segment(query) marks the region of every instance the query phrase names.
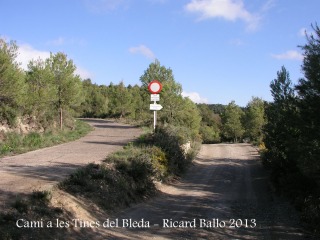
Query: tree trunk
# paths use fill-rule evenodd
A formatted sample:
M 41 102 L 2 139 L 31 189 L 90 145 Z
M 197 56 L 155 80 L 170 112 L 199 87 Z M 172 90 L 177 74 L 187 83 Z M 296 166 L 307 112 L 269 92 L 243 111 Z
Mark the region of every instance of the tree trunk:
M 62 130 L 63 122 L 62 109 L 62 107 L 60 107 L 60 130 Z

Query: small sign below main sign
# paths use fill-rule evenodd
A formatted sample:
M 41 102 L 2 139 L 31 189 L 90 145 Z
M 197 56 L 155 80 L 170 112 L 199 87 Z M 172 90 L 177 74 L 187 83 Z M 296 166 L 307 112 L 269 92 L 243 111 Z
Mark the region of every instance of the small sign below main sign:
M 160 95 L 158 94 L 151 94 L 151 101 L 160 101 Z
M 150 110 L 157 111 L 162 109 L 163 107 L 159 104 L 150 104 Z

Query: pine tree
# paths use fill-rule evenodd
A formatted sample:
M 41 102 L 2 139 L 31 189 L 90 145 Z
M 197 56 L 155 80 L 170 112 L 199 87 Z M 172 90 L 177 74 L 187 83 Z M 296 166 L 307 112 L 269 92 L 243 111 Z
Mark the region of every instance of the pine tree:
M 267 155 L 267 159 L 276 171 L 281 172 L 286 172 L 296 168 L 296 160 L 299 131 L 297 127 L 297 119 L 299 118 L 296 103 L 296 99 L 292 83 L 288 72 L 285 67 L 282 67 L 280 71 L 277 72 L 277 78 L 272 81 L 270 85 L 272 94 L 274 101 L 268 104 L 266 109 L 267 123 L 265 127 L 265 137 L 264 141 L 267 149 L 268 149 Z
M 77 75 L 75 75 L 76 66 L 74 65 L 72 60 L 68 60 L 66 54 L 60 52 L 55 54 L 51 54 L 49 58 L 46 63 L 49 67 L 51 72 L 53 75 L 54 82 L 56 95 L 54 101 L 59 112 L 60 126 L 62 130 L 63 124 L 63 110 L 69 110 L 73 107 L 79 106 L 83 100 L 82 89 L 82 85 L 80 77 Z
M 35 116 L 45 126 L 52 123 L 54 116 L 54 109 L 55 89 L 53 75 L 48 66 L 46 65 L 44 60 L 39 59 L 37 60 L 31 60 L 28 65 L 28 69 L 26 72 L 27 96 L 28 111 L 30 115 Z
M 263 128 L 265 124 L 264 102 L 261 98 L 253 97 L 251 101 L 247 104 L 246 112 L 245 113 L 245 127 L 246 133 L 245 133 L 248 138 L 255 143 L 261 143 L 263 138 Z
M 222 118 L 223 122 L 223 134 L 227 139 L 231 139 L 235 142 L 238 142 L 242 137 L 245 131 L 242 125 L 241 120 L 244 114 L 240 107 L 236 105 L 234 101 L 231 101 L 226 108 Z
M 25 94 L 24 73 L 20 68 L 18 62 L 17 64 L 16 59 L 18 52 L 18 47 L 15 42 L 12 41 L 8 43 L 3 39 L 0 39 L 0 120 L 7 120 L 10 124 L 14 124 L 15 118 L 19 114 L 19 110 L 25 103 Z
M 303 51 L 304 58 L 302 68 L 305 78 L 299 80 L 299 82 L 296 87 L 299 98 L 299 104 L 298 104 L 301 114 L 301 132 L 303 153 L 300 159 L 300 164 L 302 164 L 302 168 L 309 174 L 319 174 L 320 170 L 320 130 L 319 132 L 320 126 L 320 30 L 317 24 L 314 28 L 315 35 L 307 35 L 307 44 L 301 47 Z

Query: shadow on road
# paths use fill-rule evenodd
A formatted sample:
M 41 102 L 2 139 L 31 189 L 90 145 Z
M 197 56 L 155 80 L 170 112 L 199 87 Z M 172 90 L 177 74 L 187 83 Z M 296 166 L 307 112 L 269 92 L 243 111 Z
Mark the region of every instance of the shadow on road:
M 16 198 L 25 198 L 29 194 L 36 191 L 50 190 L 52 186 L 54 186 L 57 181 L 61 181 L 65 179 L 68 175 L 76 171 L 81 165 L 75 164 L 70 164 L 58 162 L 52 162 L 52 166 L 29 166 L 23 165 L 13 164 L 6 166 L 4 170 L 7 171 L 1 176 L 5 178 L 5 177 L 10 176 L 13 180 L 12 176 L 17 176 L 16 179 L 11 181 L 9 186 L 4 189 L 8 190 L 0 190 L 0 209 L 5 209 L 9 208 L 14 201 L 12 201 Z M 28 189 L 23 185 L 28 182 Z M 14 188 L 9 187 L 14 185 Z
M 150 239 L 154 238 L 175 239 L 309 239 L 307 234 L 301 227 L 297 213 L 288 203 L 274 195 L 269 188 L 268 175 L 257 158 L 257 152 L 247 145 L 221 145 L 216 149 L 221 151 L 221 155 L 217 156 L 199 155 L 193 165 L 181 180 L 163 187 L 163 191 L 159 193 L 156 197 L 112 215 L 101 212 L 93 211 L 91 206 L 81 203 L 81 208 L 92 212 L 100 222 L 104 222 L 107 218 L 114 219 L 119 219 L 119 228 L 113 228 L 83 229 L 80 233 L 80 239 Z M 75 164 L 64 164 L 53 162 L 53 166 L 44 167 L 40 166 L 30 167 L 11 164 L 6 171 L 13 174 L 17 173 L 28 178 L 35 177 L 49 181 L 55 180 L 61 168 L 69 168 L 71 173 L 79 166 Z M 149 221 L 151 228 L 123 228 L 122 219 L 137 221 Z M 169 226 L 172 221 L 187 222 L 195 221 L 195 227 L 188 226 L 184 228 Z M 1 196 L 15 196 L 15 193 L 0 191 Z M 169 227 L 164 226 L 164 220 L 168 221 Z M 241 149 L 239 153 L 234 149 Z M 85 203 L 90 202 L 82 199 Z M 236 221 L 239 227 L 235 226 Z
M 127 141 L 111 141 L 113 142 L 108 141 L 110 142 L 106 141 L 107 142 L 99 141 L 83 141 L 86 143 L 93 144 L 97 144 L 110 145 L 123 146 L 127 144 Z
M 103 128 L 118 129 L 134 129 L 137 127 L 133 126 L 128 126 L 130 125 L 126 126 L 115 125 L 105 124 L 94 124 L 92 125 L 96 128 Z
M 129 219 L 150 221 L 150 228 L 114 229 L 115 232 L 122 232 L 131 239 L 144 237 L 144 239 L 158 238 L 171 239 L 308 239 L 308 235 L 301 227 L 297 213 L 287 202 L 274 196 L 269 187 L 268 176 L 258 159 L 256 151 L 252 150 L 240 155 L 231 155 L 221 158 L 210 158 L 203 156 L 197 159 L 192 167 L 181 181 L 170 185 L 157 197 L 145 203 L 137 205 L 118 214 L 114 217 L 121 219 Z M 195 221 L 197 227 L 163 227 L 165 219 L 169 221 L 189 222 Z M 217 222 L 224 225 L 215 225 Z
M 101 119 L 84 118 L 79 118 L 80 120 L 90 123 L 114 123 L 113 121 Z
M 113 121 L 101 119 L 82 118 L 78 118 L 81 120 L 90 123 L 93 127 L 98 128 L 103 128 L 120 129 L 131 129 L 138 128 L 135 126 L 128 125 L 118 124 Z
M 50 166 L 35 166 L 17 165 L 13 164 L 8 166 L 5 168 L 6 172 L 20 176 L 26 178 L 43 180 L 56 182 L 58 178 L 59 179 L 64 179 L 64 177 L 73 172 L 81 166 L 80 164 L 73 164 L 57 162 L 52 162 Z

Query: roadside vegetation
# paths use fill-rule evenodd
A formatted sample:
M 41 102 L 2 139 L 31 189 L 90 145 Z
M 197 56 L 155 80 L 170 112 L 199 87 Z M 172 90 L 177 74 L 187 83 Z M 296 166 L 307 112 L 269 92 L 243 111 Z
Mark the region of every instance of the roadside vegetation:
M 42 133 L 35 132 L 31 132 L 26 134 L 21 134 L 14 132 L 2 133 L 0 138 L 4 139 L 0 142 L 0 157 L 6 155 L 10 155 L 19 154 L 33 150 L 37 149 L 51 146 L 67 142 L 76 140 L 90 132 L 93 129 L 90 125 L 80 120 L 75 120 L 73 129 L 66 128 L 62 130 L 53 130 Z
M 58 232 L 55 224 L 54 219 L 71 219 L 70 214 L 62 209 L 52 206 L 50 202 L 52 196 L 50 191 L 36 191 L 28 196 L 18 197 L 16 199 L 10 207 L 4 211 L 0 213 L 0 233 L 1 239 L 5 240 L 26 239 L 63 239 L 70 230 L 66 228 L 60 228 Z M 52 227 L 47 227 L 48 221 L 53 221 Z M 17 224 L 22 227 L 18 228 Z
M 267 123 L 264 129 L 265 135 L 264 142 L 266 148 L 263 155 L 263 160 L 265 164 L 271 171 L 273 182 L 278 192 L 288 197 L 297 208 L 302 212 L 302 216 L 304 220 L 312 225 L 316 233 L 320 234 L 320 134 L 320 107 L 319 109 L 320 98 L 320 30 L 317 25 L 313 27 L 314 33 L 310 35 L 306 35 L 307 43 L 301 47 L 304 58 L 301 71 L 304 73 L 304 78 L 299 79 L 298 83 L 293 85 L 288 71 L 283 66 L 277 74 L 277 78 L 272 81 L 270 85 L 272 94 L 274 101 L 267 104 L 266 109 Z

